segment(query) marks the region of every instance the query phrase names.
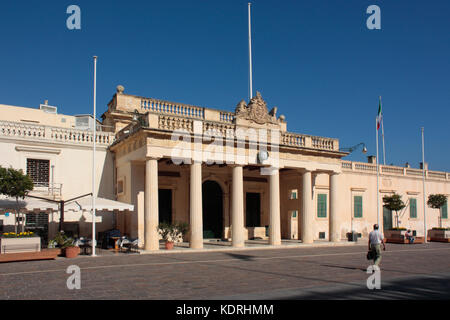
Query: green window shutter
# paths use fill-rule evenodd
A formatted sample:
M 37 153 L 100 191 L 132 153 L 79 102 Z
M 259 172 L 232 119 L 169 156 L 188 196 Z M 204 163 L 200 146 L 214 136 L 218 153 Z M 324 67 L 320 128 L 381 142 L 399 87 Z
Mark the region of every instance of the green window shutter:
M 442 219 L 448 219 L 448 200 L 441 208 L 441 215 Z
M 410 218 L 417 218 L 417 200 L 414 198 L 410 198 Z
M 318 194 L 317 201 L 317 216 L 320 218 L 326 218 L 327 216 L 327 194 Z
M 354 217 L 356 218 L 360 218 L 363 216 L 362 203 L 362 196 L 354 196 Z

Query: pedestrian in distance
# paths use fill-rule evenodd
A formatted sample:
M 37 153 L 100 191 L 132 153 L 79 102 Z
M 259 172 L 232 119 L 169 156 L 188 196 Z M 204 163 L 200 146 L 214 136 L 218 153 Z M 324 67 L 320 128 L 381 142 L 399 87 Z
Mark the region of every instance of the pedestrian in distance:
M 370 232 L 369 236 L 368 249 L 371 253 L 374 261 L 374 265 L 379 266 L 379 265 L 381 261 L 381 245 L 383 245 L 383 251 L 387 250 L 386 249 L 383 234 L 379 231 L 379 227 L 376 223 L 373 227 L 374 230 Z

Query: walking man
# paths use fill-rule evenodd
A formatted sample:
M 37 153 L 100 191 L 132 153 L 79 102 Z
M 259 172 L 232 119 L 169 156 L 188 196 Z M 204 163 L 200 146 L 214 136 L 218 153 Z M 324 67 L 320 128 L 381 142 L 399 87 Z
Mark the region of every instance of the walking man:
M 378 266 L 381 260 L 381 245 L 382 243 L 383 247 L 384 252 L 386 249 L 383 234 L 379 231 L 379 227 L 376 223 L 373 227 L 374 230 L 370 232 L 369 237 L 369 242 L 368 244 L 369 248 L 372 252 L 373 257 L 375 266 Z

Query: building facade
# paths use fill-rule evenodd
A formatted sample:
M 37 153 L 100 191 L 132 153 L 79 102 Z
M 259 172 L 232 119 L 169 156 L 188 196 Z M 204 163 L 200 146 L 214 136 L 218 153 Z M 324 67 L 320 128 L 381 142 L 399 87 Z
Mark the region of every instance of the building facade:
M 72 199 L 92 192 L 92 133 L 89 129 L 89 124 L 93 119 L 89 116 L 71 116 L 58 114 L 56 108 L 49 106 L 45 103 L 38 108 L 29 108 L 0 105 L 0 148 L 1 152 L 0 165 L 22 170 L 31 177 L 34 183 L 34 189 L 29 195 L 58 201 Z M 96 186 L 98 196 L 109 199 L 114 199 L 113 155 L 108 150 L 109 145 L 114 141 L 114 132 L 98 131 L 96 153 Z M 53 210 L 53 204 L 48 202 L 49 208 L 36 209 L 26 215 L 26 224 L 29 228 L 38 230 L 45 239 L 52 239 L 58 230 L 61 216 L 59 210 Z M 90 212 L 73 209 L 64 213 L 64 229 L 75 236 L 90 236 L 92 227 L 92 216 Z M 109 212 L 99 211 L 96 220 L 99 226 L 98 231 L 110 229 L 114 226 L 114 215 Z M 3 208 L 0 218 L 1 229 L 5 232 L 14 231 L 15 216 L 6 214 L 12 208 Z
M 268 239 L 270 244 L 279 245 L 282 239 L 300 239 L 304 244 L 319 240 L 339 241 L 345 239 L 348 232 L 355 231 L 365 238 L 377 221 L 386 229 L 397 225 L 415 230 L 418 236 L 424 235 L 422 170 L 390 166 L 380 166 L 379 195 L 379 212 L 377 208 L 377 184 L 376 165 L 372 163 L 355 163 L 343 160 L 347 153 L 340 151 L 338 139 L 311 136 L 288 132 L 284 115 L 277 116 L 277 107 L 269 111 L 260 93 L 247 104 L 241 100 L 234 113 L 125 94 L 120 85 L 103 116 L 104 123 L 115 128 L 116 138 L 110 149 L 115 155 L 118 199 L 135 205 L 135 213 L 121 222 L 122 228 L 145 241 L 147 249 L 157 249 L 156 225 L 163 220 L 188 222 L 191 230 L 189 240 L 192 248 L 201 248 L 205 237 L 229 239 L 235 247 L 243 246 L 246 239 L 257 238 Z M 450 195 L 450 177 L 448 173 L 425 170 L 427 195 L 435 193 Z M 399 215 L 398 219 L 382 207 L 382 196 L 395 193 L 401 194 L 407 206 Z M 441 211 L 427 208 L 427 227 L 450 226 L 446 207 Z
M 365 238 L 378 221 L 384 230 L 397 225 L 415 230 L 418 236 L 424 235 L 424 215 L 422 170 L 408 167 L 386 166 L 380 165 L 379 196 L 377 206 L 377 169 L 374 163 L 349 162 L 343 159 L 348 153 L 340 151 L 338 139 L 305 135 L 287 131 L 287 121 L 283 115 L 277 115 L 277 107 L 270 109 L 259 93 L 248 102 L 240 101 L 234 112 L 224 111 L 126 94 L 119 85 L 102 118 L 102 125 L 109 131 L 99 132 L 100 146 L 96 172 L 99 195 L 134 205 L 134 211 L 130 214 L 117 215 L 115 225 L 125 234 L 132 238 L 139 238 L 147 250 L 157 250 L 159 246 L 157 227 L 159 222 L 188 222 L 190 231 L 186 239 L 192 248 L 202 248 L 205 239 L 227 239 L 236 247 L 244 247 L 246 239 L 267 239 L 269 244 L 279 245 L 283 239 L 300 240 L 304 243 L 311 243 L 316 240 L 339 241 L 347 239 L 347 233 L 355 231 Z M 75 195 L 90 192 L 89 185 L 91 170 L 92 140 L 88 132 L 76 128 L 74 116 L 53 115 L 43 122 L 35 123 L 39 110 L 1 106 L 0 146 L 4 155 L 0 164 L 26 169 L 30 160 L 50 160 L 50 167 L 54 165 L 53 182 L 63 183 L 63 192 Z M 425 170 L 426 180 L 426 196 L 438 193 L 450 196 L 450 173 Z M 450 227 L 446 206 L 441 211 L 426 207 L 426 229 L 439 226 Z M 408 206 L 398 216 L 382 208 L 382 196 L 399 193 Z M 104 220 L 104 228 L 108 229 L 112 221 Z

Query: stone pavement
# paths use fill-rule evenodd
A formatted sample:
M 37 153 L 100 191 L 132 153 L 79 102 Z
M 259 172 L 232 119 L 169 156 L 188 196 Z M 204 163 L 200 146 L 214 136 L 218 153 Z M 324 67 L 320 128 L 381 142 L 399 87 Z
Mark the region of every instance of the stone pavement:
M 381 263 L 381 290 L 368 290 L 365 286 L 368 275 L 365 270 L 369 264 L 365 257 L 367 249 L 365 245 L 341 246 L 322 246 L 295 248 L 236 251 L 227 250 L 149 255 L 108 255 L 96 257 L 82 256 L 72 259 L 61 258 L 51 261 L 20 262 L 0 264 L 0 299 L 161 299 L 168 300 L 191 299 L 382 299 L 449 298 L 450 245 L 445 243 L 428 243 L 430 244 L 404 245 L 388 244 Z M 69 265 L 78 265 L 81 270 L 81 290 L 69 290 L 65 284 L 70 275 L 65 272 Z

